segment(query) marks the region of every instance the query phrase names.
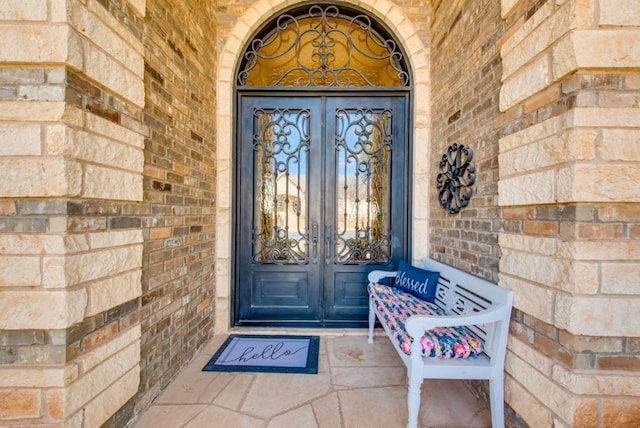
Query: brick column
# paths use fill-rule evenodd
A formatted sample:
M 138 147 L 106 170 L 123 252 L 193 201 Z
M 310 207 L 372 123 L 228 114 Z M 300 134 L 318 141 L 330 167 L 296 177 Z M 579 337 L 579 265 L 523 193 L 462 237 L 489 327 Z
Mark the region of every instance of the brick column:
M 0 425 L 99 426 L 136 394 L 139 382 L 140 330 L 137 316 L 141 286 L 142 236 L 139 221 L 126 215 L 142 197 L 143 140 L 145 129 L 140 120 L 144 100 L 142 44 L 135 34 L 137 17 L 144 15 L 144 0 L 121 3 L 132 27 L 124 27 L 98 1 L 61 1 L 31 0 L 10 2 L 0 15 L 0 167 L 4 179 L 0 183 Z
M 640 4 L 633 0 L 571 0 L 562 2 L 502 1 L 502 12 L 509 28 L 502 48 L 503 72 L 500 105 L 504 115 L 503 135 L 499 144 L 499 200 L 510 229 L 500 235 L 500 284 L 516 292 L 516 308 L 507 362 L 506 401 L 530 426 L 635 426 L 639 424 L 640 324 L 635 314 L 640 303 L 640 185 L 640 115 L 638 111 L 640 95 L 640 57 L 638 53 Z

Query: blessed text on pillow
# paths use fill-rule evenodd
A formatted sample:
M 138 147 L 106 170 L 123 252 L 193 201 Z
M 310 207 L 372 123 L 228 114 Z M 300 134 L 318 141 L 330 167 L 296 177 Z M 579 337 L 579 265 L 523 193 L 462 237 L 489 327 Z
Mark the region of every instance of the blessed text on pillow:
M 394 287 L 427 301 L 433 302 L 435 299 L 435 294 L 439 276 L 439 272 L 430 271 L 412 266 L 404 261 L 400 261 L 396 278 L 395 277 Z

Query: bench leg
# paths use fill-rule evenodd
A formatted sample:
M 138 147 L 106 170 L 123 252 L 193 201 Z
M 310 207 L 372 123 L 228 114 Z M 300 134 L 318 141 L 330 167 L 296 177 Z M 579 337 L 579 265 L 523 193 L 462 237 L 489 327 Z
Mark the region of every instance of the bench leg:
M 368 320 L 369 324 L 368 337 L 368 343 L 372 344 L 373 342 L 374 344 L 374 328 L 376 316 L 374 306 L 370 298 L 369 303 L 369 316 Z
M 498 374 L 495 379 L 489 379 L 490 397 L 490 404 L 492 424 L 492 428 L 504 428 L 504 389 L 503 374 Z
M 407 428 L 418 428 L 418 416 L 420 405 L 421 386 L 423 380 L 421 376 L 420 379 L 412 380 L 410 376 L 409 380 L 408 395 L 408 419 Z

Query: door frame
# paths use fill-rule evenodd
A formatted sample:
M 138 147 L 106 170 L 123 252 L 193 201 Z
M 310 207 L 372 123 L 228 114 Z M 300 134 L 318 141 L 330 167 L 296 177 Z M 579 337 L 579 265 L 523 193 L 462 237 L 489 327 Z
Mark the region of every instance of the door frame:
M 216 147 L 214 167 L 217 179 L 214 184 L 215 196 L 211 198 L 212 214 L 216 216 L 215 229 L 216 255 L 210 278 L 215 283 L 209 316 L 214 318 L 214 334 L 229 334 L 233 319 L 231 303 L 234 278 L 233 258 L 234 208 L 234 152 L 235 136 L 234 132 L 236 83 L 234 78 L 243 54 L 243 47 L 249 44 L 254 37 L 256 29 L 260 28 L 275 15 L 287 10 L 293 5 L 303 4 L 302 0 L 257 0 L 251 8 L 240 14 L 234 24 L 221 32 L 224 42 L 217 51 L 218 58 L 215 87 L 218 101 L 211 115 L 215 117 L 215 135 Z M 365 9 L 371 17 L 383 23 L 405 51 L 412 78 L 409 118 L 412 172 L 410 177 L 410 261 L 418 262 L 429 255 L 430 241 L 430 220 L 429 203 L 435 168 L 431 160 L 430 133 L 432 114 L 427 103 L 416 105 L 415 100 L 428 100 L 431 96 L 431 65 L 428 46 L 423 41 L 418 23 L 400 6 L 374 3 Z M 357 8 L 359 3 L 348 0 L 344 3 Z M 411 191 L 418 188 L 426 190 L 417 193 Z M 257 14 L 255 10 L 266 12 Z
M 240 195 L 239 180 L 241 169 L 238 158 L 241 144 L 237 130 L 238 122 L 241 116 L 241 98 L 248 96 L 260 96 L 264 97 L 273 96 L 317 97 L 321 96 L 336 97 L 362 96 L 383 97 L 387 96 L 400 97 L 405 97 L 405 134 L 404 163 L 405 167 L 404 178 L 404 192 L 403 203 L 405 207 L 403 223 L 404 248 L 405 258 L 411 261 L 412 244 L 412 233 L 413 167 L 413 119 L 414 115 L 411 88 L 373 88 L 356 88 L 352 89 L 338 88 L 325 88 L 321 90 L 300 88 L 266 88 L 236 89 L 233 101 L 233 125 L 232 178 L 232 214 L 231 271 L 229 300 L 229 319 L 231 327 L 237 327 L 239 319 L 238 307 L 239 303 L 239 294 L 238 283 L 240 266 L 238 260 L 238 232 L 240 228 L 239 209 L 239 199 Z M 284 327 L 284 323 L 267 323 L 258 325 Z M 308 323 L 309 327 L 326 327 L 321 323 Z M 324 297 L 324 286 L 321 291 L 323 301 Z M 336 327 L 344 327 L 343 324 Z

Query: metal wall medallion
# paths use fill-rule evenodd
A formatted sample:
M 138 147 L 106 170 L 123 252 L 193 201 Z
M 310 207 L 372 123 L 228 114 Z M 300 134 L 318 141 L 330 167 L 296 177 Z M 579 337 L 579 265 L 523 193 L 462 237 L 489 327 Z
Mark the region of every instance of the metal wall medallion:
M 439 164 L 439 172 L 436 179 L 437 188 L 439 193 L 438 198 L 441 205 L 450 213 L 458 213 L 462 207 L 467 206 L 472 195 L 472 190 L 471 186 L 475 183 L 475 165 L 471 162 L 473 157 L 473 151 L 468 147 L 464 145 L 459 145 L 454 143 L 448 148 L 447 153 L 444 154 Z

